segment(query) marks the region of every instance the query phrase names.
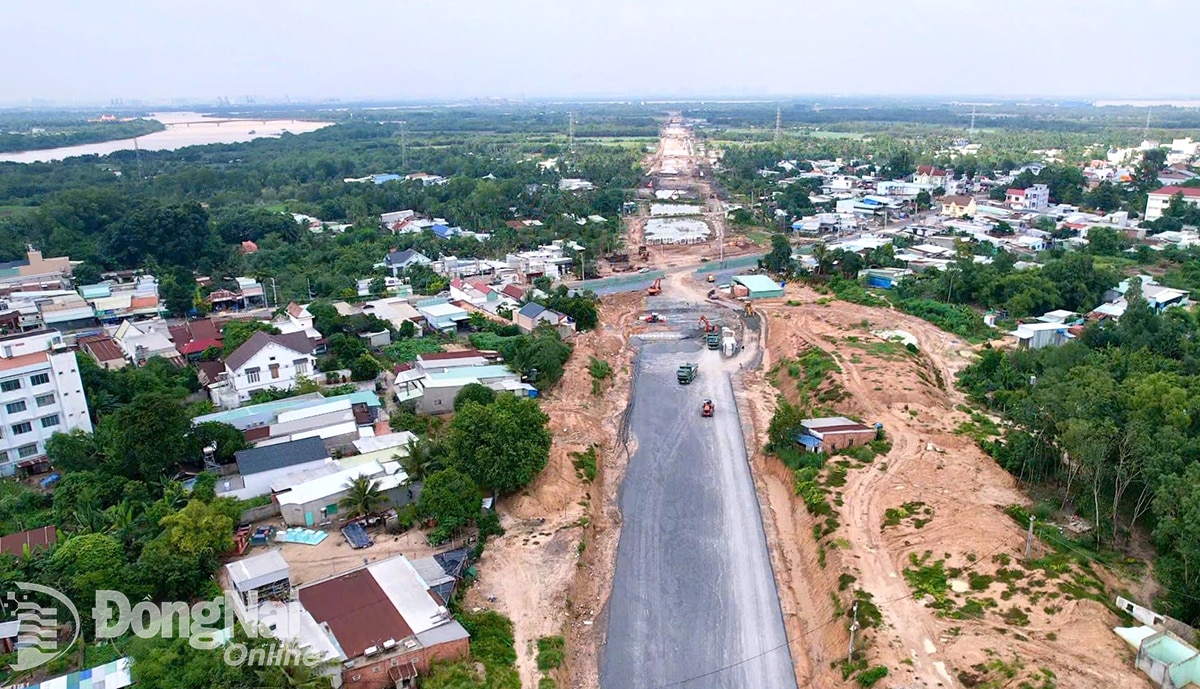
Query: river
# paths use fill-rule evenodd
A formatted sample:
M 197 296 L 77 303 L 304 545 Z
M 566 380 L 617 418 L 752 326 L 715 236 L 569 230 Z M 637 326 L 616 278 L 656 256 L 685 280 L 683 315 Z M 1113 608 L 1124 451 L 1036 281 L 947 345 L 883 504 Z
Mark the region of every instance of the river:
M 158 120 L 166 126 L 165 130 L 135 138 L 49 149 L 0 154 L 0 162 L 14 162 L 23 163 L 56 161 L 71 157 L 89 155 L 106 155 L 117 151 L 138 149 L 151 151 L 170 150 L 196 145 L 243 142 L 262 137 L 278 137 L 284 132 L 299 134 L 315 131 L 333 123 L 298 120 L 268 120 L 213 118 L 197 112 L 167 112 L 149 114 L 149 119 Z

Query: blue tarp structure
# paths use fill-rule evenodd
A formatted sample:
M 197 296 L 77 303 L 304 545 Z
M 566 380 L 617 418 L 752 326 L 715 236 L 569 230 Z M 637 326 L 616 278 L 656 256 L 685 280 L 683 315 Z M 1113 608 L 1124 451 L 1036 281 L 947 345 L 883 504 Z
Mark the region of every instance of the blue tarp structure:
M 796 441 L 810 451 L 814 451 L 820 449 L 821 442 L 819 439 L 813 436 L 804 434 L 796 435 Z
M 362 525 L 357 523 L 347 525 L 342 530 L 343 535 L 354 549 L 359 549 L 371 546 L 373 545 L 373 541 L 367 533 Z

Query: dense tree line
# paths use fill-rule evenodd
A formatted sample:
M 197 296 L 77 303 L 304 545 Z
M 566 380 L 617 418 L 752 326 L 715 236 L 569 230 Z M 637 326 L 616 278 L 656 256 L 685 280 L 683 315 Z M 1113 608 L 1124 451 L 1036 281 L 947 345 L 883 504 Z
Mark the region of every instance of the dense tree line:
M 1091 523 L 1090 539 L 1101 546 L 1125 546 L 1137 527 L 1148 528 L 1159 551 L 1155 569 L 1167 611 L 1193 624 L 1200 620 L 1200 457 L 1200 419 L 1193 402 L 1200 397 L 1200 360 L 1196 346 L 1197 322 L 1194 313 L 1177 307 L 1156 315 L 1136 288 L 1129 293 L 1129 308 L 1117 324 L 1108 321 L 1090 325 L 1078 340 L 1057 348 L 1008 352 L 989 350 L 961 375 L 961 383 L 973 399 L 1005 415 L 1014 424 L 1000 441 L 987 445 L 1000 463 L 1023 481 L 1055 487 L 1062 505 Z
M 40 150 L 132 138 L 164 130 L 165 126 L 158 121 L 146 119 L 135 119 L 131 121 L 98 122 L 62 117 L 38 118 L 15 118 L 10 117 L 0 117 L 0 152 Z

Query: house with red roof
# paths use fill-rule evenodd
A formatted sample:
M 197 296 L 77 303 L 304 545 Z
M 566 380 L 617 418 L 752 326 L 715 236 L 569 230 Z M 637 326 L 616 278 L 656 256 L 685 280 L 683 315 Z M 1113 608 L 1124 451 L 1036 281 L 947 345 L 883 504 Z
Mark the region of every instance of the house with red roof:
M 210 347 L 221 348 L 223 341 L 223 333 L 209 318 L 183 322 L 182 324 L 169 327 L 169 335 L 178 352 L 185 358 L 189 360 L 194 360 Z
M 929 185 L 935 187 L 946 187 L 949 180 L 953 179 L 953 175 L 948 171 L 929 165 L 923 165 L 918 167 L 916 172 L 913 176 L 913 182 L 922 185 Z
M 450 296 L 453 301 L 465 301 L 476 307 L 483 307 L 487 304 L 498 302 L 501 294 L 491 286 L 480 280 L 472 279 L 464 280 L 460 278 L 454 278 L 450 283 Z
M 1176 195 L 1181 195 L 1183 202 L 1195 206 L 1200 204 L 1200 187 L 1164 186 L 1149 193 L 1147 201 L 1145 218 L 1148 222 L 1162 217 L 1169 205 L 1172 198 Z

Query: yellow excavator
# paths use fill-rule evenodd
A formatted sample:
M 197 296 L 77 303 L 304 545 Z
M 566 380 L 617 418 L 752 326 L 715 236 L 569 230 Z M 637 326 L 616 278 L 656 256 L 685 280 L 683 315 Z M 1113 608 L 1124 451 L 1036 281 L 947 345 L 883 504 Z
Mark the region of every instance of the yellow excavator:
M 744 304 L 744 315 L 747 317 L 751 317 L 755 315 L 755 312 L 751 302 L 747 300 Z

